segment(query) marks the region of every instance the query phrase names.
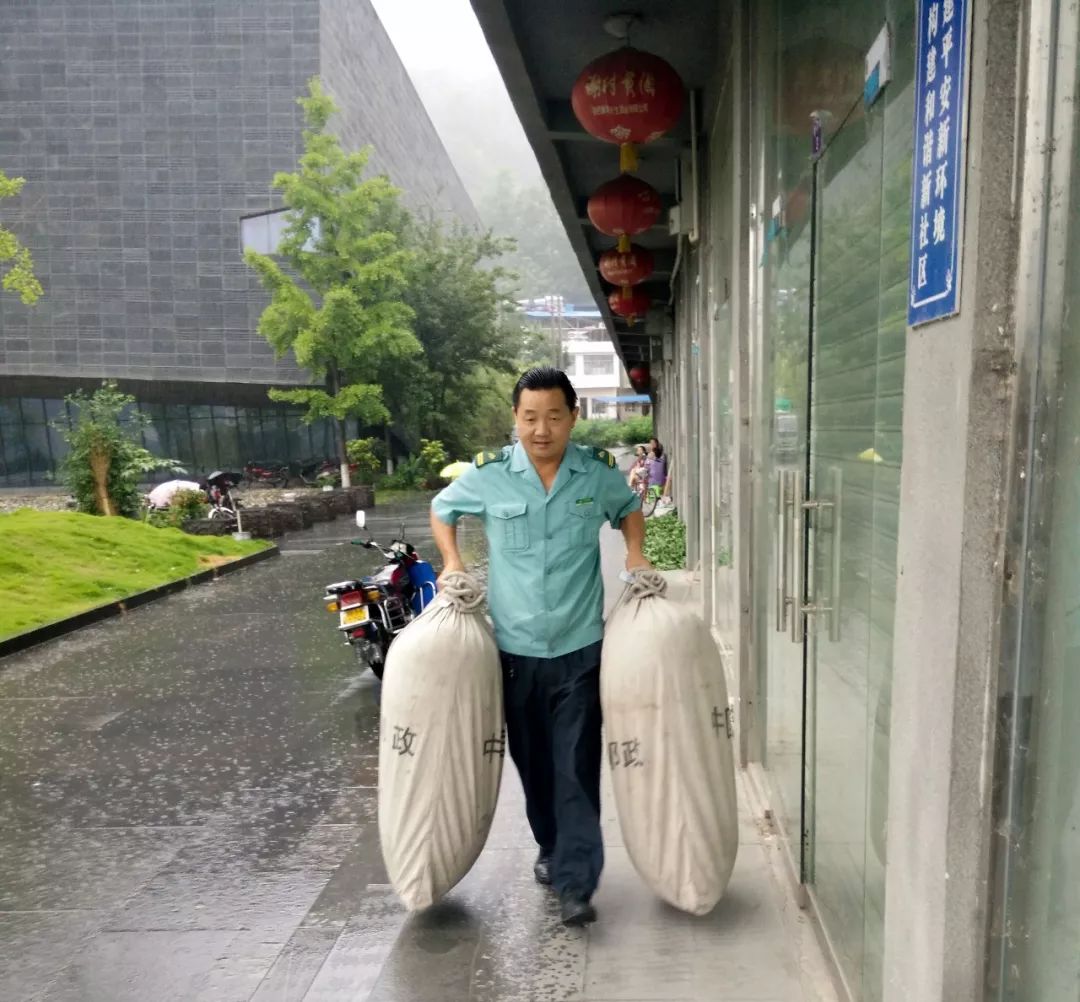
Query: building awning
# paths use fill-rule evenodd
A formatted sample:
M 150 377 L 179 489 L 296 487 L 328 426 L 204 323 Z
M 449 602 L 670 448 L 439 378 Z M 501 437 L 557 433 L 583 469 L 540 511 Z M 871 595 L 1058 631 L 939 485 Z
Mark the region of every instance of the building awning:
M 588 309 L 568 307 L 560 314 L 556 314 L 547 309 L 529 309 L 525 311 L 527 316 L 534 319 L 550 319 L 558 315 L 565 319 L 589 319 L 598 321 L 603 317 L 598 309 Z
M 597 402 L 622 404 L 633 403 L 650 403 L 650 397 L 647 395 L 627 395 L 625 396 L 597 396 L 587 398 Z

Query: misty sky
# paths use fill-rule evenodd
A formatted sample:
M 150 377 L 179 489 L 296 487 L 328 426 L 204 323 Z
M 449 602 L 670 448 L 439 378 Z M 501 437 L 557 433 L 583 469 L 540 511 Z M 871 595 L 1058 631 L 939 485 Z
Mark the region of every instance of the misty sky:
M 453 74 L 461 78 L 499 78 L 495 64 L 468 0 L 373 0 L 373 5 L 409 71 L 440 71 Z
M 419 94 L 456 169 L 486 225 L 500 235 L 514 237 L 518 248 L 501 262 L 521 277 L 520 291 L 524 296 L 563 295 L 573 302 L 587 302 L 591 296 L 563 226 L 551 202 L 531 148 L 525 136 L 469 0 L 371 0 Z M 506 194 L 507 171 L 511 176 L 510 199 Z
M 469 0 L 371 0 L 414 83 L 466 187 L 476 201 L 490 186 L 493 176 L 500 169 L 510 170 L 523 185 L 539 183 L 539 171 Z

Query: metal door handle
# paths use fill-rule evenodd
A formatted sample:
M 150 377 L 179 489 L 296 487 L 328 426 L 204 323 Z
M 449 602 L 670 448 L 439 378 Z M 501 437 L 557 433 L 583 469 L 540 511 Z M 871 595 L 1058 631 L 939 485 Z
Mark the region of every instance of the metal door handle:
M 787 592 L 788 584 L 787 572 L 788 568 L 787 551 L 787 490 L 788 472 L 782 469 L 777 471 L 777 512 L 778 516 L 777 537 L 775 548 L 776 556 L 776 632 L 785 632 L 787 624 L 787 613 L 789 601 Z
M 840 638 L 842 549 L 842 470 L 838 467 L 831 467 L 833 499 L 805 499 L 799 505 L 800 517 L 805 518 L 809 512 L 832 511 L 831 560 L 828 604 L 822 604 L 817 595 L 817 584 L 821 576 L 815 572 L 814 595 L 809 596 L 810 584 L 808 579 L 805 590 L 806 596 L 799 603 L 800 615 L 806 617 L 828 614 L 829 641 L 838 642 Z M 822 529 L 821 525 L 815 525 L 815 540 Z M 795 636 L 793 627 L 793 641 Z
M 790 550 L 791 554 L 793 591 L 792 598 L 791 641 L 798 644 L 803 642 L 805 634 L 805 590 L 803 560 L 804 548 L 805 478 L 803 471 L 797 471 L 792 474 L 793 488 Z
M 841 578 L 843 510 L 842 504 L 843 472 L 838 465 L 832 468 L 833 494 L 833 510 L 832 559 L 830 590 L 829 633 L 830 641 L 838 643 L 841 638 Z

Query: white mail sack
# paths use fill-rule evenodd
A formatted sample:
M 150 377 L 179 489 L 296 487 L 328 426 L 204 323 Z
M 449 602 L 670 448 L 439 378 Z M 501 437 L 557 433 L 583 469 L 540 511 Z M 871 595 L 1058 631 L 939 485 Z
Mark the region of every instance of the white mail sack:
M 484 847 L 495 812 L 505 752 L 504 717 L 500 661 L 494 637 L 483 610 L 484 591 L 467 575 L 453 575 L 428 608 L 396 637 L 388 653 L 382 688 L 379 757 L 379 828 L 382 851 L 391 884 L 409 911 L 424 909 L 436 903 L 467 874 Z
M 643 880 L 659 897 L 683 911 L 702 916 L 712 910 L 727 888 L 738 850 L 738 813 L 734 760 L 732 720 L 721 658 L 707 627 L 693 611 L 664 597 L 666 582 L 658 572 L 639 572 L 606 622 L 601 671 L 601 692 L 607 760 L 612 774 L 617 812 L 629 857 Z

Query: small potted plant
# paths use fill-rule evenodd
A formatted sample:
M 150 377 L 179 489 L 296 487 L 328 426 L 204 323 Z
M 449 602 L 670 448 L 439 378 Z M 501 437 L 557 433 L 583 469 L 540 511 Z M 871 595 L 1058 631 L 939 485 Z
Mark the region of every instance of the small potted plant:
M 336 485 L 338 479 L 336 473 L 327 472 L 318 474 L 317 482 L 321 487 L 323 492 L 329 492 L 333 490 Z

